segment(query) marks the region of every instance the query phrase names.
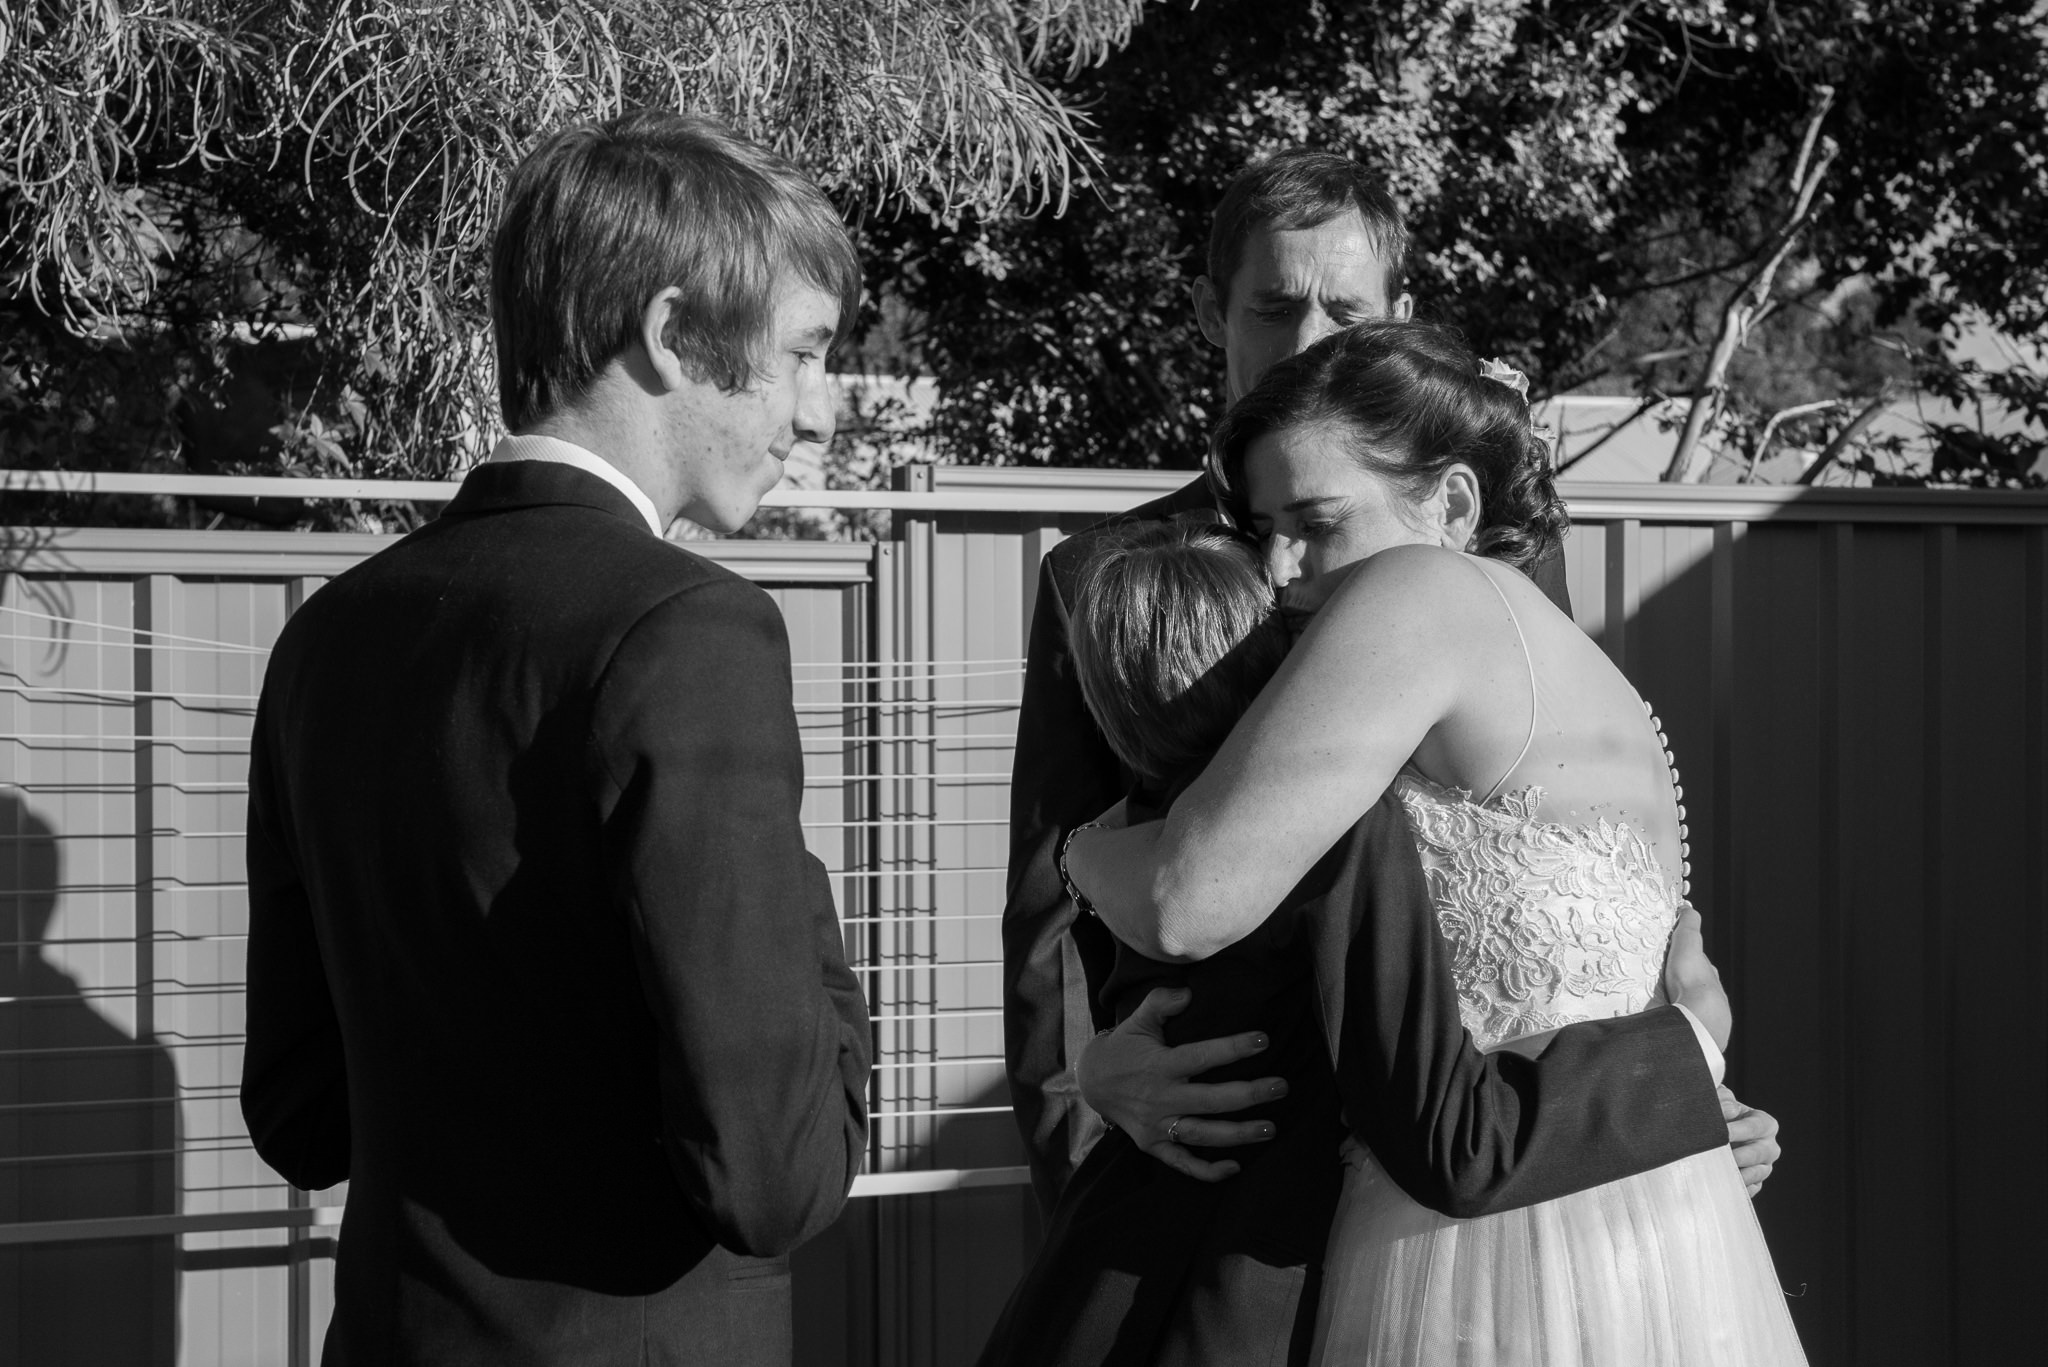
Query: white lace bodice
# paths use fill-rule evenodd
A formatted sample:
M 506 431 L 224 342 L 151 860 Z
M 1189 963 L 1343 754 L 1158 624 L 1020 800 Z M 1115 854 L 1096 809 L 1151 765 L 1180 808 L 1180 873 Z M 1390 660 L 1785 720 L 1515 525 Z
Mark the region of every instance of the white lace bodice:
M 1573 1022 L 1635 1013 L 1663 1000 L 1661 984 L 1666 947 L 1683 902 L 1681 883 L 1668 878 L 1650 846 L 1632 826 L 1603 819 L 1575 828 L 1537 818 L 1544 790 L 1531 786 L 1477 803 L 1465 790 L 1440 787 L 1410 770 L 1400 776 L 1396 789 L 1413 823 L 1439 927 L 1450 943 L 1463 1023 L 1482 1049 Z

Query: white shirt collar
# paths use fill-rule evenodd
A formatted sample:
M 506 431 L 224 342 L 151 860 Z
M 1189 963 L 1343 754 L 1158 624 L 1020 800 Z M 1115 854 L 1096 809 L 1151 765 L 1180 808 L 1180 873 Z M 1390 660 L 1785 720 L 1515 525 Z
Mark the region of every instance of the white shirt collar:
M 624 494 L 642 514 L 652 532 L 659 538 L 664 536 L 665 530 L 652 499 L 629 477 L 603 458 L 581 446 L 547 435 L 526 434 L 504 437 L 496 446 L 489 459 L 492 463 L 528 460 L 569 465 L 601 478 Z

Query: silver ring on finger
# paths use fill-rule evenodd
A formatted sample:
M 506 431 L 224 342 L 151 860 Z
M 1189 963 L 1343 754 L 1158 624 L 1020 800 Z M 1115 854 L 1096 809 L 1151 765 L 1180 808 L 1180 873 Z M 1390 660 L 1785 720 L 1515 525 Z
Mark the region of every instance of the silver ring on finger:
M 1169 1143 L 1177 1143 L 1177 1131 L 1178 1127 L 1186 1117 L 1176 1117 L 1169 1125 L 1166 1133 L 1166 1137 Z

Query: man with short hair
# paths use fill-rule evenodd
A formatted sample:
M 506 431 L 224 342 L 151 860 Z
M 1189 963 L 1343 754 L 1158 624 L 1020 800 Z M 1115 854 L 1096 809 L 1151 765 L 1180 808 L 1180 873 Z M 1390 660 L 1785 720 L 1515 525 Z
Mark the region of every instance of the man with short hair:
M 784 622 L 766 592 L 662 538 L 678 515 L 727 532 L 749 519 L 794 443 L 829 439 L 834 419 L 824 355 L 859 301 L 859 265 L 827 199 L 787 163 L 705 119 L 647 109 L 552 136 L 511 177 L 490 268 L 505 439 L 435 521 L 318 590 L 284 627 L 266 675 L 252 746 L 248 840 L 250 924 L 243 1110 L 260 1156 L 302 1189 L 349 1181 L 327 1363 L 787 1364 L 792 1334 L 787 1253 L 838 1216 L 863 1155 L 869 1026 L 822 867 L 803 844 L 801 763 Z
M 1190 292 L 1197 322 L 1206 339 L 1225 353 L 1227 398 L 1231 403 L 1249 391 L 1271 366 L 1303 351 L 1334 331 L 1375 318 L 1410 318 L 1414 303 L 1406 288 L 1407 228 L 1397 204 L 1355 164 L 1328 154 L 1303 150 L 1278 155 L 1243 172 L 1230 183 L 1213 217 L 1205 273 L 1193 282 Z
M 1078 578 L 1105 529 L 1120 522 L 1217 515 L 1205 478 L 1063 542 L 1044 557 L 1032 623 L 1011 793 L 1011 855 L 1004 921 L 1006 1047 L 1012 1095 L 1040 1205 L 1053 1216 L 1046 1249 L 1011 1304 L 982 1362 L 1088 1363 L 1101 1342 L 1151 1346 L 1161 1361 L 1299 1360 L 1312 1326 L 1321 1250 L 1336 1192 L 1335 1109 L 1329 1050 L 1376 1047 L 1368 1035 L 1378 981 L 1431 968 L 1432 944 L 1407 929 L 1432 924 L 1411 833 L 1396 804 L 1382 803 L 1348 837 L 1356 901 L 1336 907 L 1299 888 L 1265 930 L 1294 915 L 1317 945 L 1313 986 L 1325 1009 L 1320 1027 L 1276 1019 L 1269 1036 L 1204 1037 L 1203 1012 L 1204 968 L 1189 975 L 1195 990 L 1155 991 L 1119 1026 L 1101 1000 L 1115 961 L 1114 941 L 1099 921 L 1079 916 L 1062 885 L 1055 856 L 1065 834 L 1122 798 L 1135 781 L 1089 719 L 1068 648 L 1067 621 Z M 1720 1054 L 1696 1019 L 1667 1009 L 1659 1018 L 1571 1027 L 1568 1047 L 1507 1077 L 1477 1059 L 1393 1089 L 1402 1106 L 1498 1134 L 1522 1160 L 1459 1175 L 1458 1204 L 1494 1210 L 1639 1171 L 1653 1152 L 1675 1157 L 1713 1143 L 1739 1107 L 1714 1100 Z M 1226 352 L 1227 398 L 1235 402 L 1272 366 L 1355 321 L 1408 315 L 1405 225 L 1394 202 L 1352 161 L 1303 149 L 1248 166 L 1227 188 L 1214 217 L 1206 271 L 1190 292 L 1203 335 Z M 1105 1131 L 1077 1080 L 1084 1055 L 1091 1089 L 1116 1095 L 1131 1145 L 1185 1178 L 1245 1183 L 1239 1168 L 1277 1151 L 1242 1194 L 1211 1196 L 1147 1172 L 1148 1159 L 1121 1151 L 1074 1180 Z M 1432 1018 L 1413 1023 L 1443 1059 L 1471 1053 L 1447 978 L 1413 987 Z M 1726 1127 L 1751 1184 L 1764 1180 L 1776 1155 L 1775 1120 L 1753 1111 Z M 1639 1102 L 1646 1117 L 1639 1146 L 1622 1151 L 1601 1130 L 1606 1106 Z M 1552 555 L 1533 577 L 1567 611 L 1562 560 Z M 1345 1079 L 1343 1106 L 1366 1105 L 1357 1078 Z M 1273 1096 L 1294 1089 L 1277 1121 Z M 1060 1204 L 1071 1183 L 1083 1199 Z

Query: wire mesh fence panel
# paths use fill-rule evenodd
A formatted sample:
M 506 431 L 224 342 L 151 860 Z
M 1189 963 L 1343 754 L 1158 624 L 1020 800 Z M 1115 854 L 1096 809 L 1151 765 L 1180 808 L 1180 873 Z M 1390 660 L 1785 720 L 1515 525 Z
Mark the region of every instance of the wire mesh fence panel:
M 243 835 L 248 740 L 268 646 L 309 581 L 239 582 L 156 575 L 132 580 L 45 580 L 14 574 L 0 603 L 0 784 L 8 961 L 17 979 L 16 1006 L 56 998 L 90 1012 L 135 1049 L 161 1057 L 175 1088 L 151 1104 L 173 1118 L 176 1198 L 151 1210 L 195 1215 L 286 1207 L 289 1193 L 252 1155 L 237 1109 L 247 922 Z M 1004 802 L 1021 662 L 1014 658 L 885 663 L 864 659 L 858 594 L 784 588 L 775 592 L 792 627 L 794 691 L 807 771 L 802 817 L 809 846 L 832 876 L 852 963 L 873 995 L 881 1062 L 875 1108 L 878 1172 L 934 1166 L 945 1116 L 1001 1110 L 999 984 Z M 14 1204 L 9 1223 L 38 1218 Z
M 130 1232 L 127 1237 L 1 1248 L 0 1290 L 27 1346 L 62 1338 L 113 1360 L 160 1361 L 182 1317 L 204 1338 L 205 1273 L 180 1279 L 181 1245 L 168 1222 L 187 1212 L 284 1204 L 282 1184 L 252 1171 L 239 1121 L 223 1122 L 220 1083 L 239 1069 L 239 1019 L 223 1025 L 222 996 L 239 996 L 239 948 L 230 989 L 217 971 L 179 960 L 172 946 L 187 934 L 240 935 L 239 874 L 224 879 L 202 853 L 187 871 L 178 827 L 186 820 L 176 788 L 194 756 L 196 778 L 244 763 L 246 730 L 219 722 L 249 708 L 244 700 L 179 701 L 175 655 L 212 655 L 215 643 L 158 638 L 152 623 L 169 628 L 171 585 L 156 579 L 39 578 L 15 575 L 0 598 L 0 702 L 7 724 L 0 743 L 0 903 L 10 982 L 0 1020 L 0 1227 Z M 223 828 L 201 806 L 195 846 L 239 832 L 239 813 Z M 138 1307 L 134 1317 L 106 1315 L 108 1301 Z M 195 1292 L 193 1313 L 181 1315 L 181 1284 Z
M 38 1299 L 68 1336 L 90 1313 L 81 1296 L 154 1308 L 108 1347 L 108 1361 L 270 1362 L 301 1354 L 330 1306 L 332 1237 L 347 1191 L 295 1192 L 255 1156 L 238 1108 L 248 907 L 243 858 L 249 740 L 269 644 L 320 576 L 11 575 L 0 580 L 0 899 L 7 984 L 0 1007 L 0 1280 L 0 1308 L 15 1318 Z M 880 661 L 868 584 L 768 584 L 791 630 L 793 691 L 807 777 L 801 815 L 809 847 L 831 875 L 851 963 L 871 998 L 876 1045 L 869 1171 L 916 1191 L 920 1172 L 1018 1163 L 1003 1081 L 999 970 L 1003 811 L 1021 663 L 1015 656 Z

